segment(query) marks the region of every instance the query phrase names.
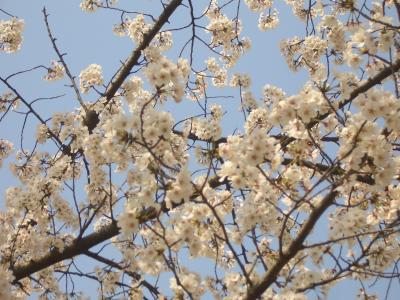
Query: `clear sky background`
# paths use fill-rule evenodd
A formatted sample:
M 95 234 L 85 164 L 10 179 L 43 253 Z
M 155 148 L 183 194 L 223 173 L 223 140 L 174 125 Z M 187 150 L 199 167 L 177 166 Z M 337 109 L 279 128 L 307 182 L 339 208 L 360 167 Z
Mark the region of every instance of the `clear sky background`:
M 128 37 L 117 37 L 112 31 L 112 25 L 119 22 L 120 13 L 102 10 L 90 15 L 80 10 L 78 0 L 53 1 L 0 0 L 0 8 L 25 20 L 24 40 L 21 50 L 14 54 L 0 53 L 0 76 L 5 76 L 15 72 L 41 65 L 49 66 L 51 60 L 58 60 L 48 38 L 42 12 L 44 5 L 50 15 L 49 20 L 54 35 L 57 39 L 57 44 L 62 51 L 66 53 L 65 59 L 72 73 L 78 76 L 81 70 L 93 63 L 100 64 L 103 68 L 105 84 L 120 66 L 120 62 L 126 58 L 135 46 Z M 292 16 L 291 8 L 282 1 L 275 4 L 280 13 L 280 25 L 274 31 L 260 32 L 257 27 L 259 15 L 252 13 L 242 4 L 240 15 L 244 29 L 241 36 L 248 36 L 252 41 L 252 50 L 241 58 L 234 71 L 250 73 L 252 77 L 252 92 L 260 99 L 263 86 L 268 83 L 282 88 L 288 95 L 297 93 L 307 80 L 304 72 L 294 73 L 290 72 L 283 58 L 280 54 L 278 44 L 280 40 L 298 35 L 302 37 L 305 33 L 305 25 L 299 22 Z M 63 86 L 70 83 L 65 80 L 47 83 L 41 79 L 46 73 L 41 69 L 16 77 L 10 82 L 28 101 L 43 97 L 52 97 L 65 94 L 65 96 L 57 100 L 40 101 L 36 107 L 46 120 L 55 111 L 71 111 L 79 105 L 69 87 Z M 222 105 L 228 113 L 224 119 L 224 134 L 230 134 L 236 129 L 242 129 L 243 121 L 238 109 L 239 105 L 238 90 L 213 90 L 214 95 L 233 95 L 233 99 L 216 98 L 214 102 Z M 0 124 L 0 138 L 8 139 L 18 145 L 24 115 L 13 114 L 8 116 L 4 122 Z M 159 0 L 138 0 L 134 1 L 120 0 L 118 5 L 133 10 L 152 12 L 156 17 L 160 11 Z M 358 286 L 350 281 L 338 284 L 331 292 L 328 299 L 354 299 Z M 194 105 L 187 99 L 186 103 L 167 105 L 166 109 L 171 111 L 178 121 L 182 116 L 194 115 Z M 163 29 L 177 27 L 190 21 L 187 9 L 180 8 Z M 29 118 L 26 124 L 23 147 L 31 149 L 37 122 L 33 118 Z M 174 59 L 190 33 L 190 29 L 174 35 L 174 48 L 166 55 Z M 4 168 L 0 170 L 0 191 L 4 191 L 8 186 L 16 184 L 16 180 L 11 176 L 6 163 Z M 196 65 L 200 67 L 209 53 L 198 43 L 195 53 Z M 397 299 L 396 295 L 400 294 L 399 283 L 394 282 L 388 299 Z M 95 285 L 77 284 L 87 290 L 92 298 L 96 298 Z M 381 282 L 374 290 L 380 293 L 380 298 L 384 298 L 387 282 Z M 86 268 L 91 269 L 90 259 L 86 258 L 77 260 Z M 209 0 L 195 0 L 197 7 L 205 7 Z M 92 93 L 84 97 L 85 101 L 92 101 L 98 98 Z M 202 271 L 204 264 L 193 262 L 193 266 Z M 7 15 L 0 13 L 0 19 L 10 19 Z M 0 197 L 1 208 L 3 206 L 4 192 Z M 317 232 L 326 228 L 326 224 L 321 223 L 321 227 Z M 0 94 L 7 90 L 0 86 Z M 20 110 L 26 110 L 21 106 Z

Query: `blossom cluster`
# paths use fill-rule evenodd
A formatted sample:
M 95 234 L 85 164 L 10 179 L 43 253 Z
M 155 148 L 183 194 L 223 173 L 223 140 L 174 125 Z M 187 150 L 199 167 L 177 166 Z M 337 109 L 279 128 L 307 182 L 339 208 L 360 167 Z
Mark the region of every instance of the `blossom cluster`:
M 99 0 L 84 0 L 80 3 L 80 7 L 83 11 L 88 12 L 93 12 L 98 9 L 99 5 L 100 7 L 101 1 Z
M 268 0 L 245 0 L 246 5 L 248 6 L 251 11 L 255 11 L 256 12 L 265 10 L 271 7 L 273 3 L 272 1 Z
M 222 116 L 222 107 L 218 105 L 214 105 L 210 108 L 211 112 L 211 116 L 207 118 L 195 118 L 189 121 L 185 122 L 185 131 L 188 133 L 194 133 L 199 139 L 209 141 L 207 140 L 212 140 L 216 141 L 217 139 L 221 137 L 222 130 L 221 126 Z
M 133 234 L 135 234 L 138 230 L 139 226 L 139 222 L 137 218 L 139 215 L 135 210 L 128 208 L 129 209 L 125 209 L 125 211 L 119 215 L 118 220 L 118 225 L 121 229 L 121 233 L 126 236 L 128 237 Z
M 128 34 L 130 38 L 134 41 L 138 43 L 142 41 L 144 35 L 150 28 L 150 24 L 145 24 L 145 20 L 143 15 L 138 15 L 137 17 L 132 20 L 128 20 L 127 24 L 123 24 L 127 29 Z
M 249 9 L 254 12 L 260 12 L 258 26 L 261 31 L 264 31 L 275 28 L 278 24 L 279 23 L 278 12 L 275 8 L 271 14 L 271 8 L 273 4 L 273 1 L 269 0 L 246 0 L 245 2 Z M 264 12 L 269 9 L 269 10 L 268 14 Z
M 80 80 L 80 88 L 83 93 L 88 93 L 90 89 L 96 85 L 103 85 L 102 67 L 96 64 L 92 64 L 88 66 L 88 67 L 81 71 L 80 76 L 79 74 Z
M 328 46 L 327 41 L 317 36 L 308 36 L 301 40 L 297 37 L 290 39 L 281 41 L 280 46 L 281 52 L 285 58 L 288 65 L 290 69 L 296 71 L 300 68 L 304 68 L 309 71 L 311 76 L 315 75 L 316 79 L 324 79 L 326 74 L 325 73 L 325 67 L 320 61 L 321 56 L 324 54 Z
M 11 108 L 13 110 L 17 109 L 19 105 L 19 99 L 11 92 L 4 92 L 0 97 L 0 112 L 5 112 L 9 109 Z
M 346 28 L 338 18 L 337 18 L 333 15 L 325 15 L 322 19 L 318 26 L 319 26 L 320 30 L 325 30 L 327 31 L 328 43 L 334 50 L 338 52 L 342 52 L 345 48 L 346 44 L 345 43 L 345 32 Z
M 9 156 L 13 149 L 13 145 L 10 141 L 2 139 L 0 139 L 0 167 L 2 167 L 2 163 L 6 157 L 7 158 Z
M 22 32 L 24 28 L 24 21 L 20 19 L 13 18 L 13 19 L 7 21 L 3 20 L 0 20 L 0 51 L 3 51 L 7 53 L 17 52 L 21 47 L 22 41 L 23 40 L 22 36 Z
M 247 38 L 238 39 L 242 29 L 242 26 L 240 20 L 232 20 L 222 13 L 218 5 L 217 0 L 212 0 L 206 11 L 206 15 L 209 19 L 209 23 L 205 30 L 211 34 L 211 47 L 221 47 L 222 49 L 220 53 L 227 67 L 233 67 L 235 64 L 242 54 L 249 50 L 251 45 L 250 40 Z
M 105 4 L 101 1 L 103 0 L 82 0 L 81 4 L 80 2 L 80 7 L 83 11 L 88 12 L 94 12 L 98 9 L 104 5 Z M 113 6 L 119 0 L 107 0 L 106 3 L 108 7 Z
M 164 56 L 162 56 L 157 50 L 153 49 L 153 51 L 147 53 L 147 57 L 151 60 L 148 66 L 145 70 L 144 73 L 150 82 L 162 95 L 167 96 L 171 96 L 176 102 L 180 102 L 184 94 L 185 86 L 187 82 L 189 69 L 187 60 L 183 59 L 180 59 L 177 64 L 175 64 Z
M 189 171 L 185 165 L 180 171 L 173 182 L 170 183 L 170 187 L 167 193 L 166 198 L 167 196 L 166 203 L 168 208 L 172 208 L 174 204 L 180 203 L 182 201 L 188 201 L 193 192 L 192 184 L 190 180 L 190 175 Z
M 267 97 L 274 100 L 271 106 L 271 113 L 269 114 L 270 122 L 274 124 L 280 124 L 281 126 L 285 126 L 285 131 L 292 136 L 300 137 L 300 132 L 303 131 L 303 138 L 307 135 L 304 131 L 305 125 L 319 114 L 323 114 L 329 110 L 329 107 L 321 92 L 309 86 L 305 86 L 303 90 L 298 94 L 283 98 L 284 94 L 280 89 L 276 90 L 277 95 L 272 94 L 269 90 L 272 88 L 267 88 Z
M 227 143 L 220 146 L 219 153 L 226 161 L 222 166 L 219 175 L 223 178 L 228 175 L 234 187 L 239 188 L 245 187 L 250 182 L 252 182 L 257 179 L 254 176 L 258 176 L 259 172 L 256 170 L 256 166 L 263 163 L 267 160 L 272 161 L 275 155 L 279 155 L 279 145 L 277 145 L 275 139 L 271 137 L 267 137 L 261 133 L 264 132 L 258 127 L 253 127 L 245 137 L 232 136 L 228 138 Z M 257 109 L 251 113 L 252 114 L 257 113 Z M 242 175 L 246 173 L 246 177 Z M 253 175 L 253 178 L 248 177 Z
M 2 277 L 1 275 L 0 282 L 0 298 L 3 299 L 11 299 L 12 296 L 11 291 L 11 286 L 10 282 L 13 280 L 13 276 L 10 270 L 7 269 L 3 267 L 1 267 Z
M 206 61 L 206 65 L 208 70 L 212 75 L 213 76 L 212 81 L 213 86 L 218 87 L 225 87 L 227 84 L 227 77 L 228 73 L 226 68 L 220 66 L 217 61 L 214 57 L 211 57 Z
M 264 31 L 276 28 L 278 26 L 279 22 L 278 12 L 275 8 L 274 11 L 272 13 L 268 13 L 268 15 L 264 13 L 261 13 L 259 17 L 259 19 L 258 26 L 261 31 Z
M 64 66 L 61 63 L 54 61 L 51 62 L 51 67 L 48 68 L 48 72 L 45 77 L 44 75 L 44 80 L 51 81 L 59 80 L 59 79 L 63 78 L 65 70 Z
M 398 166 L 394 159 L 390 144 L 380 132 L 376 122 L 367 121 L 364 116 L 360 113 L 352 115 L 349 113 L 348 125 L 342 129 L 339 134 L 342 143 L 338 154 L 346 164 L 346 168 L 356 170 L 367 170 L 373 174 L 377 185 L 383 187 L 390 184 L 397 171 Z M 370 160 L 365 160 L 366 155 Z
M 304 2 L 293 0 L 287 0 L 285 1 L 292 9 L 293 15 L 299 18 L 300 21 L 307 22 L 308 17 L 309 18 L 316 18 L 318 14 L 319 15 L 323 15 L 323 5 L 322 1 L 316 1 L 314 5 L 310 6 L 307 8 L 304 7 Z

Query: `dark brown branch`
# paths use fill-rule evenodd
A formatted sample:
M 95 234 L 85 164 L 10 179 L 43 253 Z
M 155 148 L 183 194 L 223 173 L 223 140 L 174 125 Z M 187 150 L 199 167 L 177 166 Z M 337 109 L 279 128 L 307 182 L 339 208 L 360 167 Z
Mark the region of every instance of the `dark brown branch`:
M 252 287 L 249 291 L 247 295 L 246 300 L 253 300 L 259 297 L 273 284 L 282 268 L 303 248 L 303 243 L 307 237 L 314 227 L 316 223 L 329 206 L 331 205 L 338 193 L 335 189 L 334 190 L 335 185 L 328 194 L 324 198 L 319 205 L 315 207 L 309 216 L 307 220 L 302 226 L 296 238 L 292 242 L 286 251 L 283 251 L 282 255 L 280 255 L 275 264 L 268 271 L 264 276 L 260 282 Z
M 66 259 L 68 259 L 80 254 L 94 246 L 102 242 L 111 238 L 119 233 L 119 230 L 115 222 L 97 232 L 95 232 L 81 239 L 77 239 L 73 241 L 71 245 L 65 247 L 62 253 L 55 249 L 51 251 L 46 255 L 40 259 L 35 261 L 33 260 L 29 263 L 25 265 L 15 267 L 12 271 L 15 277 L 14 282 L 15 283 L 20 280 L 48 267 Z
M 119 234 L 119 229 L 116 223 L 114 222 L 104 227 L 100 231 L 90 234 L 83 238 L 76 238 L 68 247 L 67 245 L 61 253 L 57 249 L 50 251 L 47 255 L 36 261 L 32 261 L 26 265 L 14 267 L 12 270 L 15 277 L 14 283 L 34 273 L 64 260 L 69 259 L 77 255 L 83 254 L 93 247 Z M 156 217 L 158 212 L 153 208 L 144 210 L 139 218 L 139 223 L 142 224 Z
M 33 274 L 34 273 L 44 269 L 64 260 L 69 259 L 75 256 L 83 254 L 93 247 L 119 234 L 119 229 L 116 223 L 112 223 L 106 226 L 101 230 L 93 233 L 83 238 L 77 238 L 68 246 L 66 246 L 62 252 L 55 250 L 51 251 L 46 255 L 37 261 L 33 261 L 21 266 L 17 266 L 12 269 L 15 278 L 14 283 Z M 140 225 L 148 221 L 155 219 L 159 214 L 154 208 L 150 208 L 143 211 L 138 218 Z M 218 177 L 214 177 L 209 180 L 209 185 L 213 188 L 225 184 L 225 182 L 220 182 Z M 166 207 L 165 202 L 161 207 L 161 212 L 167 212 L 168 210 Z M 184 203 L 175 204 L 175 207 L 182 205 Z M 195 194 L 191 197 L 194 198 L 199 194 Z
M 183 0 L 173 0 L 163 11 L 154 25 L 149 32 L 145 34 L 142 41 L 138 46 L 125 61 L 123 64 L 115 74 L 110 83 L 109 83 L 103 96 L 106 98 L 106 104 L 109 103 L 123 83 L 129 75 L 132 69 L 137 63 L 142 54 L 142 51 L 146 49 L 165 23 L 167 23 L 169 18 L 179 6 Z M 90 133 L 95 129 L 99 121 L 97 114 L 96 113 L 96 117 L 91 120 L 95 121 L 87 125 Z M 95 113 L 93 110 L 91 113 Z
M 145 34 L 141 43 L 131 54 L 126 60 L 117 72 L 114 78 L 110 83 L 107 88 L 104 95 L 109 102 L 113 98 L 115 94 L 125 80 L 129 75 L 131 70 L 137 63 L 142 53 L 150 44 L 150 43 L 176 9 L 181 4 L 182 0 L 172 0 L 168 6 L 166 6 L 164 10 L 159 17 L 157 21 L 149 32 Z
M 394 63 L 394 64 L 387 67 L 371 78 L 366 81 L 366 82 L 353 90 L 348 99 L 339 103 L 339 109 L 343 108 L 345 106 L 353 100 L 359 95 L 367 91 L 371 88 L 380 83 L 388 77 L 399 71 L 400 67 L 400 59 Z M 327 117 L 326 113 L 319 118 L 325 119 Z

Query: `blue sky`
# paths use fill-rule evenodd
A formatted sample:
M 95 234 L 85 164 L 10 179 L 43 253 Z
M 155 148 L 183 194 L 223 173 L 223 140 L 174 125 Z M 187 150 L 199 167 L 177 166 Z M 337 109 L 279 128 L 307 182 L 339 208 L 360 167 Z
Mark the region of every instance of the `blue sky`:
M 25 20 L 24 41 L 21 50 L 14 54 L 0 53 L 0 75 L 5 76 L 15 72 L 41 65 L 49 65 L 50 61 L 57 58 L 47 35 L 42 12 L 44 5 L 50 15 L 49 20 L 54 35 L 57 39 L 57 44 L 62 51 L 66 53 L 65 59 L 74 75 L 78 76 L 81 70 L 92 63 L 100 64 L 103 68 L 104 77 L 106 83 L 135 46 L 128 37 L 120 38 L 111 32 L 112 25 L 119 22 L 119 13 L 101 10 L 91 15 L 81 11 L 77 0 L 61 1 L 44 1 L 0 0 L 0 7 L 8 12 Z M 252 50 L 243 56 L 233 71 L 251 73 L 254 94 L 259 98 L 263 87 L 266 83 L 280 87 L 288 94 L 293 94 L 299 91 L 306 79 L 305 72 L 293 73 L 289 71 L 283 58 L 279 52 L 278 44 L 281 39 L 305 34 L 305 26 L 294 18 L 289 7 L 280 1 L 275 5 L 280 13 L 280 24 L 277 29 L 267 32 L 260 32 L 257 27 L 258 15 L 250 12 L 242 4 L 240 17 L 244 28 L 242 36 L 249 36 L 252 41 Z M 28 100 L 65 94 L 60 100 L 42 101 L 36 106 L 44 118 L 49 118 L 54 111 L 70 111 L 78 106 L 71 89 L 65 86 L 69 82 L 65 80 L 52 83 L 45 82 L 41 78 L 45 75 L 45 71 L 40 69 L 14 78 L 11 82 Z M 224 121 L 224 134 L 230 134 L 237 128 L 241 129 L 243 123 L 239 110 L 238 90 L 213 90 L 216 95 L 228 94 L 235 97 L 231 99 L 215 99 L 215 103 L 221 104 L 228 113 Z M 11 113 L 0 126 L 0 138 L 9 139 L 18 145 L 22 122 L 23 116 Z M 128 7 L 133 10 L 142 10 L 153 13 L 156 17 L 160 9 L 159 0 L 142 0 L 134 1 L 120 0 L 118 5 Z M 330 294 L 329 299 L 346 298 L 353 298 L 357 290 L 354 284 L 348 282 L 339 284 Z M 165 107 L 173 113 L 177 121 L 181 117 L 197 113 L 193 109 L 194 105 L 188 101 L 177 105 L 169 105 Z M 189 21 L 187 11 L 181 8 L 170 20 L 172 23 L 162 29 L 171 28 Z M 29 137 L 34 134 L 37 122 L 33 118 L 29 118 L 26 126 L 24 147 L 32 148 L 32 141 Z M 4 191 L 7 187 L 16 183 L 6 167 L 0 170 L 0 190 Z M 177 50 L 182 46 L 189 31 L 175 35 L 174 47 L 166 56 L 176 57 Z M 210 53 L 200 46 L 194 55 L 199 67 Z M 85 101 L 92 101 L 96 99 L 96 95 L 92 93 L 85 97 Z M 390 299 L 394 299 L 395 291 L 399 292 L 398 283 L 392 283 L 398 287 L 392 290 Z M 209 0 L 198 0 L 198 6 L 203 7 Z M 386 285 L 380 285 L 377 290 L 384 294 Z M 90 267 L 81 257 L 79 261 L 86 267 Z M 0 19 L 7 19 L 10 17 L 0 13 Z M 4 86 L 0 86 L 0 93 L 5 92 Z M 95 299 L 93 290 L 89 293 Z M 0 203 L 4 200 L 1 195 Z M 202 268 L 199 262 L 198 268 Z

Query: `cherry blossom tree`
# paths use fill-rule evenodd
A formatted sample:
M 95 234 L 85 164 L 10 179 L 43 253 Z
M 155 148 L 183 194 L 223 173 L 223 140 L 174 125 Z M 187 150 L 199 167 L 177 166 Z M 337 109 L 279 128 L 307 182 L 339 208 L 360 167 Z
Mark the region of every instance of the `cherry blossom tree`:
M 120 16 L 119 23 L 110 25 L 116 35 L 133 41 L 131 54 L 120 63 L 112 77 L 106 78 L 101 65 L 89 62 L 83 70 L 72 70 L 69 64 L 74 55 L 66 55 L 59 45 L 60 36 L 53 30 L 51 12 L 43 8 L 43 24 L 55 61 L 23 70 L 17 65 L 13 74 L 1 74 L 0 126 L 8 127 L 7 119 L 18 113 L 37 122 L 36 136 L 17 134 L 15 141 L 0 139 L 0 163 L 19 183 L 4 190 L 4 207 L 0 213 L 0 299 L 26 299 L 32 294 L 44 299 L 85 299 L 89 294 L 75 288 L 77 281 L 96 282 L 100 299 L 293 299 L 326 298 L 331 288 L 342 281 L 355 279 L 359 287 L 358 295 L 364 299 L 375 299 L 374 282 L 386 281 L 388 288 L 399 283 L 400 232 L 400 108 L 399 95 L 400 3 L 396 0 L 374 2 L 349 0 L 285 1 L 293 16 L 304 24 L 305 36 L 281 37 L 280 51 L 291 72 L 306 72 L 309 78 L 297 94 L 287 95 L 284 88 L 266 83 L 260 100 L 252 89 L 250 74 L 231 71 L 244 53 L 251 55 L 251 40 L 242 34 L 241 10 L 248 9 L 256 14 L 260 31 L 272 31 L 281 26 L 275 2 L 267 0 L 166 0 L 158 2 L 160 14 L 148 13 L 145 1 L 134 1 L 137 11 L 111 0 L 83 0 L 79 8 L 88 13 L 106 12 Z M 30 73 L 40 76 L 46 81 L 64 81 L 73 96 L 77 108 L 67 113 L 55 111 L 46 119 L 36 105 L 37 99 L 28 99 L 12 80 Z M 24 21 L 8 11 L 0 10 L 0 56 L 13 55 L 23 46 Z M 227 96 L 230 91 L 238 91 L 231 101 L 236 101 L 241 117 L 231 116 L 215 98 Z M 186 34 L 186 41 L 178 53 L 172 53 L 175 33 Z M 177 118 L 168 108 L 191 104 L 185 116 Z M 174 26 L 174 15 L 185 16 L 186 26 Z M 197 56 L 200 46 L 207 51 L 207 61 L 199 61 Z M 225 135 L 224 125 L 235 122 L 237 130 Z M 192 267 L 194 260 L 201 260 L 202 271 Z M 22 138 L 33 143 L 30 149 L 23 148 Z M 91 262 L 92 269 L 82 268 L 82 260 Z

